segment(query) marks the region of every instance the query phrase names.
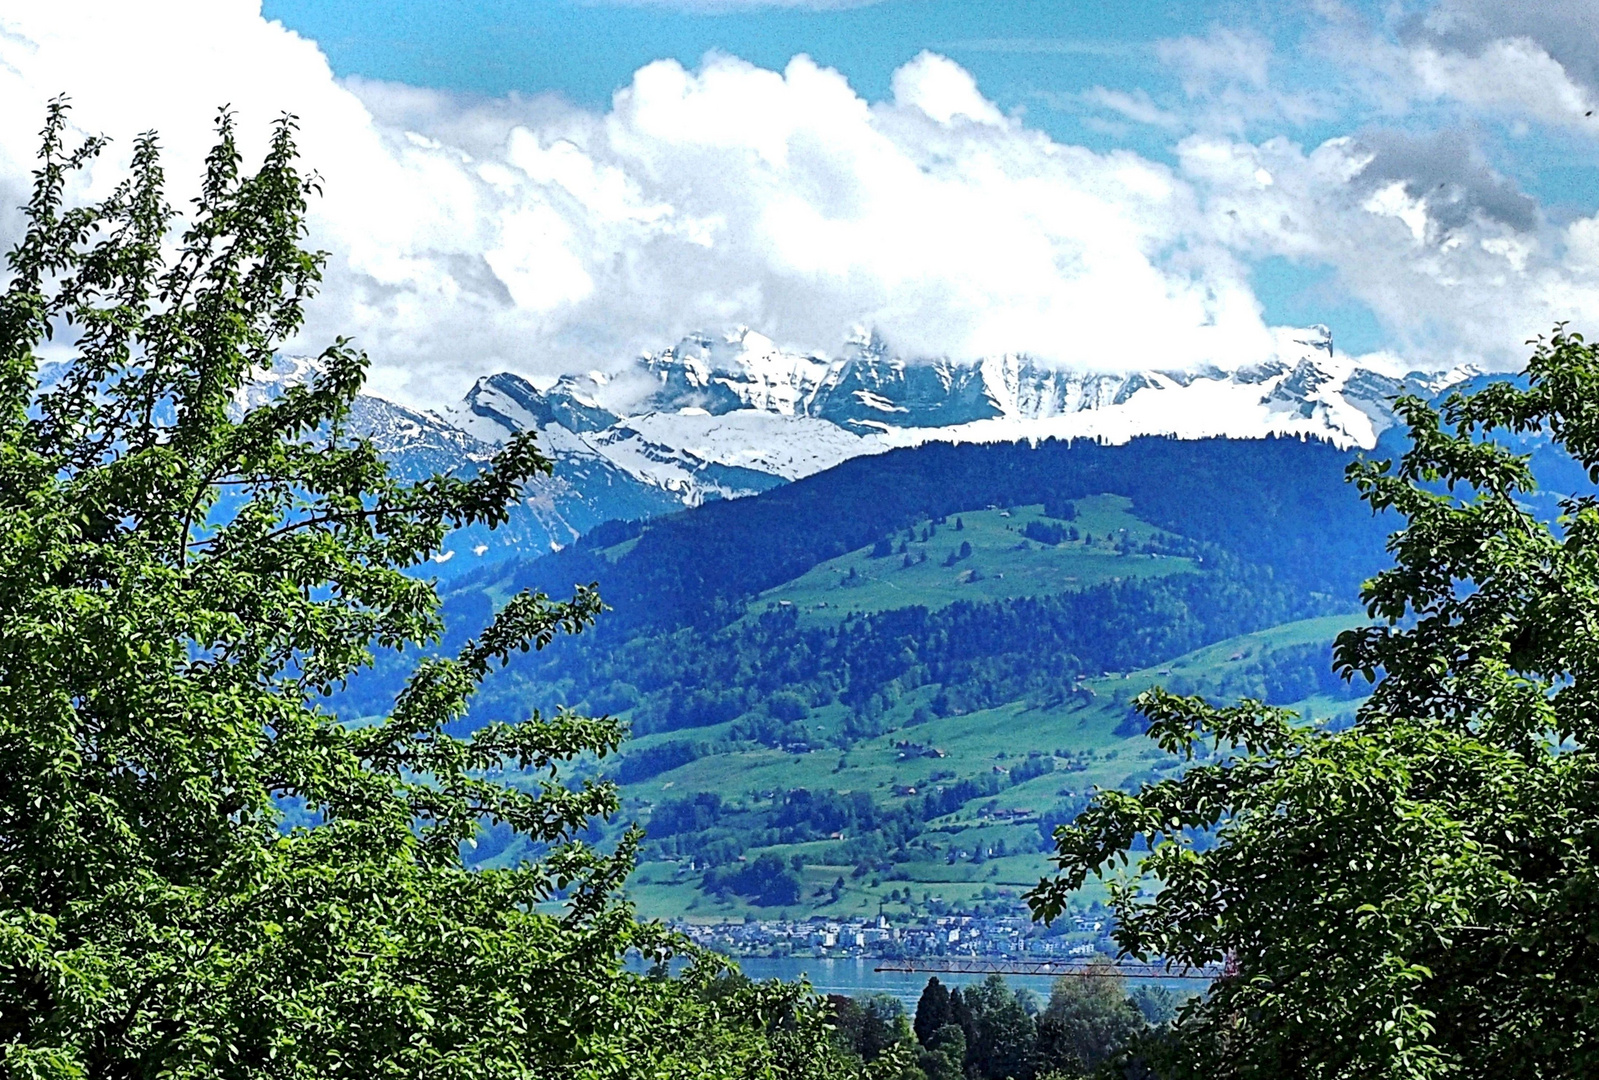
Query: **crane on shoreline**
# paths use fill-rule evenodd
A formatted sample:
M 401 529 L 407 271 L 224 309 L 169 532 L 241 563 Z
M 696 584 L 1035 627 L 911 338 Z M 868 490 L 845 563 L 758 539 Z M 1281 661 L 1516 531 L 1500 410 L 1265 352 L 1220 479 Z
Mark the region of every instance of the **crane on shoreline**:
M 966 957 L 941 957 L 896 961 L 887 959 L 873 969 L 877 972 L 944 974 L 999 974 L 1053 977 L 1059 976 L 1114 977 L 1137 979 L 1174 979 L 1211 981 L 1228 973 L 1224 965 L 1215 965 L 1198 968 L 1162 963 L 1076 959 L 1037 959 Z

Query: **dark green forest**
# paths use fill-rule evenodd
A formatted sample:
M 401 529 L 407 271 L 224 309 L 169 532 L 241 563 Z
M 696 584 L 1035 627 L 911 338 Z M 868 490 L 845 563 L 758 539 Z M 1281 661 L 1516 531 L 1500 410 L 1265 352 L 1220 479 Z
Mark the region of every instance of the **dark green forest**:
M 1097 1076 L 1154 1076 L 1151 1066 L 1166 1051 L 1178 1007 L 1193 994 L 1157 982 L 1131 985 L 1110 962 L 1102 958 L 1054 981 L 1048 999 L 1041 1001 L 1027 989 L 1013 989 L 1000 974 L 961 987 L 945 985 L 936 975 L 930 978 L 910 1013 L 896 998 L 880 995 L 853 998 L 830 994 L 836 1025 L 835 1040 L 848 1052 L 868 1064 L 898 1050 L 930 1080 L 1027 1080 L 1051 1076 L 1067 1080 Z
M 1392 524 L 1375 518 L 1342 480 L 1348 454 L 1324 443 L 1291 439 L 1185 441 L 1149 436 L 1118 446 L 1091 442 L 985 445 L 933 444 L 845 462 L 833 469 L 748 499 L 712 504 L 647 522 L 613 522 L 597 527 L 567 550 L 519 565 L 489 567 L 457 581 L 453 603 L 470 604 L 474 589 L 533 587 L 556 593 L 578 582 L 603 580 L 613 615 L 606 633 L 628 633 L 634 626 L 716 628 L 741 613 L 750 596 L 795 577 L 821 560 L 872 544 L 925 522 L 992 505 L 1054 504 L 1106 492 L 1127 495 L 1138 517 L 1169 533 L 1227 552 L 1242 563 L 1269 567 L 1289 587 L 1304 593 L 1327 593 L 1345 601 L 1381 559 L 1382 543 Z M 637 542 L 619 559 L 605 553 L 630 540 Z
M 1349 609 L 1329 596 L 1297 593 L 1277 580 L 1270 568 L 1242 565 L 1218 554 L 1206 573 L 1113 584 L 1081 592 L 995 603 L 958 602 L 935 611 L 913 606 L 845 620 L 836 626 L 802 627 L 793 608 L 764 612 L 747 622 L 710 632 L 688 628 L 621 639 L 597 633 L 591 643 L 547 651 L 478 700 L 480 709 L 503 708 L 519 691 L 518 676 L 598 712 L 629 712 L 636 735 L 715 725 L 758 710 L 781 724 L 786 706 L 790 724 L 798 710 L 838 702 L 848 707 L 863 732 L 883 713 L 884 700 L 932 683 L 944 688 L 931 706 L 936 714 L 964 712 L 1026 697 L 1059 703 L 1084 674 L 1141 667 L 1218 640 L 1281 623 Z M 789 740 L 771 726 L 747 729 L 749 736 L 773 746 Z
M 962 846 L 930 835 L 1014 790 L 1049 821 L 1082 804 L 1104 769 L 1082 774 L 1081 737 L 1066 733 L 1048 746 L 1014 744 L 1002 774 L 956 744 L 919 791 L 875 777 L 863 791 L 848 754 L 903 756 L 947 720 L 1012 706 L 1064 715 L 1088 708 L 1111 740 L 1135 743 L 1144 727 L 1119 690 L 1103 699 L 1090 681 L 1107 672 L 1146 669 L 1238 636 L 1357 610 L 1346 596 L 1380 561 L 1384 527 L 1342 482 L 1343 453 L 1322 444 L 1291 439 L 1187 444 L 1144 438 L 1127 445 L 933 446 L 876 457 L 870 471 L 854 463 L 762 495 L 655 520 L 604 525 L 566 551 L 532 561 L 491 566 L 453 580 L 444 604 L 446 642 L 491 613 L 495 598 L 523 586 L 557 591 L 593 574 L 610 609 L 592 631 L 515 660 L 474 699 L 460 732 L 492 718 L 520 716 L 532 700 L 560 700 L 585 713 L 621 715 L 637 741 L 602 772 L 623 785 L 627 817 L 646 822 L 645 861 L 695 866 L 697 893 L 772 909 L 862 903 L 912 892 L 891 885 Z M 1023 595 L 971 600 L 955 583 L 932 591 L 929 602 L 834 613 L 765 598 L 753 590 L 784 584 L 830 561 L 853 561 L 839 588 L 908 571 L 930 558 L 970 581 L 992 562 L 969 543 L 1011 528 L 1011 571 L 1035 554 L 1105 566 L 1098 584 L 1074 585 L 1067 564 Z M 1350 700 L 1360 692 L 1331 672 L 1329 635 L 1317 641 L 1260 648 L 1224 672 L 1177 673 L 1173 682 L 1218 693 L 1254 693 L 1276 702 Z M 783 774 L 755 794 L 737 764 L 761 755 L 844 755 L 831 775 Z M 1049 837 L 1030 821 L 978 846 L 1013 856 L 1007 875 L 1030 874 Z M 393 676 L 381 661 L 340 697 L 344 709 L 366 714 L 393 691 Z M 1127 498 L 1128 514 L 1119 530 L 1078 516 L 1078 502 L 1105 489 Z M 520 858 L 530 850 L 505 829 L 492 829 L 468 856 L 487 865 Z M 834 865 L 861 891 L 836 888 Z

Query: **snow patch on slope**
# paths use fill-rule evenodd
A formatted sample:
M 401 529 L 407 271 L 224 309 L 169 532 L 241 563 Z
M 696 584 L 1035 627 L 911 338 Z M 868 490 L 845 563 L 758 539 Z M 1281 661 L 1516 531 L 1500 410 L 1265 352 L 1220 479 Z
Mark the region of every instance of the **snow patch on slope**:
M 887 447 L 817 418 L 747 409 L 716 415 L 691 409 L 675 413 L 650 413 L 630 419 L 627 425 L 653 444 L 676 447 L 706 462 L 759 471 L 791 481 L 829 469 L 853 457 L 880 452 Z

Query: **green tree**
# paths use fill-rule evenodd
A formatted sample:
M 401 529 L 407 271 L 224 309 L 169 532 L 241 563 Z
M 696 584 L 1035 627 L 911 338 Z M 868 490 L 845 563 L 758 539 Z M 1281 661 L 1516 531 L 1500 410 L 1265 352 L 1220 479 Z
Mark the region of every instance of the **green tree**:
M 1038 1021 L 1032 1065 L 1038 1075 L 1088 1077 L 1131 1045 L 1145 1028 L 1145 1021 L 1129 997 L 1125 981 L 1109 961 L 1101 958 L 1079 971 L 1057 978 L 1052 986 L 1050 999 Z
M 6 1077 L 423 1077 L 812 1075 L 834 1068 L 819 1003 L 794 988 L 751 984 L 696 954 L 682 978 L 630 973 L 622 961 L 630 950 L 663 962 L 682 944 L 616 899 L 638 836 L 606 855 L 573 838 L 618 805 L 610 785 L 561 783 L 556 767 L 582 753 L 608 754 L 624 734 L 615 721 L 559 713 L 450 734 L 475 686 L 511 655 L 587 627 L 601 607 L 592 588 L 562 602 L 519 594 L 457 656 L 423 659 L 386 715 L 348 724 L 329 711 L 329 695 L 385 650 L 435 641 L 440 629 L 433 583 L 404 573 L 436 552 L 450 527 L 501 523 L 525 480 L 550 468 L 529 437 L 517 438 L 476 475 L 400 484 L 346 424 L 367 361 L 342 341 L 323 353 L 309 382 L 250 408 L 247 388 L 299 326 L 323 260 L 300 246 L 312 181 L 297 171 L 291 119 L 276 125 L 262 167 L 245 171 L 228 115 L 181 230 L 167 201 L 156 138 L 137 140 L 130 175 L 102 203 L 68 208 L 62 191 L 102 145 L 64 148 L 65 104 L 51 108 L 34 186 L 0 305 L 0 1057 Z M 541 862 L 479 873 L 463 868 L 460 852 L 486 823 L 510 827 L 536 843 Z M 54 335 L 70 356 L 41 393 L 41 344 Z M 509 770 L 542 780 L 505 784 Z
M 950 1005 L 950 992 L 936 976 L 931 976 L 919 998 L 914 1020 L 914 1031 L 919 1043 L 927 1047 L 934 1035 L 945 1025 L 951 1022 Z
M 1181 999 L 1170 987 L 1156 985 L 1144 984 L 1134 989 L 1129 998 L 1148 1024 L 1158 1026 L 1168 1024 L 1175 1019 Z
M 776 719 L 788 723 L 798 722 L 808 718 L 810 711 L 809 703 L 800 695 L 791 691 L 779 691 L 771 696 L 766 703 L 766 708 L 769 714 Z
M 929 1080 L 965 1080 L 966 1038 L 960 1026 L 952 1022 L 944 1025 L 934 1032 L 917 1058 L 918 1065 Z
M 1341 635 L 1334 653 L 1339 670 L 1377 683 L 1354 728 L 1335 733 L 1253 700 L 1225 708 L 1156 690 L 1139 699 L 1158 744 L 1189 759 L 1203 741 L 1226 749 L 1220 758 L 1133 794 L 1103 793 L 1074 825 L 1056 830 L 1059 875 L 1030 894 L 1035 914 L 1052 918 L 1089 874 L 1128 864 L 1133 845 L 1150 849 L 1133 870 L 1110 883 L 1120 948 L 1134 956 L 1227 967 L 1206 998 L 1182 1008 L 1167 1073 L 1197 1077 L 1582 1077 L 1599 1073 L 1599 991 L 1594 952 L 1599 920 L 1599 504 L 1590 494 L 1563 499 L 1557 521 L 1542 521 L 1527 503 L 1534 486 L 1528 458 L 1497 441 L 1508 436 L 1547 439 L 1599 482 L 1599 350 L 1562 328 L 1537 343 L 1521 384 L 1499 381 L 1433 408 L 1413 396 L 1396 403 L 1412 443 L 1400 460 L 1355 462 L 1349 474 L 1373 509 L 1395 511 L 1406 520 L 1388 545 L 1396 563 L 1364 585 L 1363 600 L 1378 624 Z
M 969 1064 L 976 1037 L 975 1016 L 966 996 L 971 987 L 964 991 L 957 986 L 950 991 L 950 1023 L 959 1028 L 963 1036 L 964 1064 Z
M 901 1043 L 909 1043 L 913 1036 L 903 1005 L 897 998 L 879 993 L 856 998 L 840 995 L 828 995 L 834 1012 L 835 1038 L 844 1047 L 868 1063 L 876 1061 Z
M 965 1004 L 971 1015 L 971 1032 L 967 1049 L 967 1064 L 970 1072 L 987 1080 L 1023 1079 L 1030 1076 L 1030 1063 L 1035 1037 L 1034 1020 L 1016 994 L 1000 974 L 988 975 L 982 983 L 967 987 L 963 994 Z

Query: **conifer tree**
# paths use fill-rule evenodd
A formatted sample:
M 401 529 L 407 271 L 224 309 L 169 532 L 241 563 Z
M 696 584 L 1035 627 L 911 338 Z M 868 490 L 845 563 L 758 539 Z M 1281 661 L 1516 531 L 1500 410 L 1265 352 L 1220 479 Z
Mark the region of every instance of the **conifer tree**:
M 950 991 L 934 976 L 929 979 L 918 1001 L 913 1027 L 917 1039 L 923 1046 L 927 1046 L 935 1033 L 950 1021 Z

